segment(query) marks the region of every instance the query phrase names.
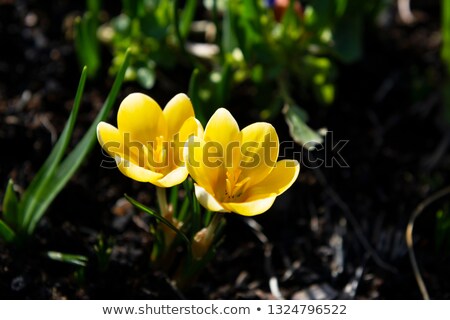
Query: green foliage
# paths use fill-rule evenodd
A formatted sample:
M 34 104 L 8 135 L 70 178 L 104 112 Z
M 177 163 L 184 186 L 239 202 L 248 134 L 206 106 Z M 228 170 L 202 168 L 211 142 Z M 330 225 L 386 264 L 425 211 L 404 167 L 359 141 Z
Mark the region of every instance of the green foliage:
M 169 212 L 163 213 L 146 206 L 125 194 L 126 199 L 134 206 L 154 219 L 149 228 L 154 238 L 152 246 L 152 253 L 151 260 L 154 267 L 164 271 L 173 278 L 179 288 L 187 287 L 212 258 L 222 238 L 224 224 L 225 222 L 221 214 L 203 211 L 195 196 L 193 181 L 188 178 L 183 184 L 183 190 L 178 186 L 172 187 L 170 191 L 170 200 L 168 204 Z M 165 201 L 163 197 L 158 197 L 158 201 Z M 156 192 L 166 192 L 165 189 L 160 189 Z M 209 234 L 209 238 L 205 242 L 205 235 Z M 184 194 L 183 198 L 179 196 L 180 191 Z M 160 207 L 167 207 L 160 203 Z
M 123 61 L 124 53 L 129 47 L 131 56 L 130 65 L 126 74 L 125 81 L 137 81 L 142 87 L 149 89 L 154 86 L 156 79 L 156 71 L 157 67 L 173 69 L 178 61 L 184 60 L 184 42 L 187 36 L 197 5 L 197 0 L 188 0 L 184 8 L 180 9 L 177 0 L 148 1 L 144 0 L 122 0 L 123 12 L 106 23 L 99 28 L 100 40 L 107 44 L 111 49 L 113 54 L 113 61 L 110 69 L 111 73 L 116 73 Z
M 52 202 L 67 183 L 85 159 L 96 142 L 96 127 L 98 123 L 106 118 L 113 106 L 121 86 L 128 63 L 128 55 L 126 55 L 123 65 L 101 110 L 88 130 L 80 141 L 69 154 L 64 157 L 74 129 L 87 75 L 87 69 L 84 67 L 79 83 L 72 111 L 61 135 L 48 157 L 19 201 L 13 189 L 13 182 L 9 180 L 3 203 L 3 220 L 0 219 L 0 235 L 8 242 L 14 242 L 20 244 L 29 238 L 33 233 L 38 223 Z
M 182 232 L 175 226 L 173 224 L 158 213 L 142 204 L 138 202 L 132 198 L 126 195 L 125 194 L 125 198 L 132 204 L 139 209 L 143 211 L 150 216 L 156 219 L 158 222 L 163 224 L 176 233 L 185 243 L 188 249 L 189 248 L 190 248 L 191 243 L 190 242 L 186 235 Z
M 319 144 L 323 142 L 322 136 L 318 133 L 314 131 L 306 125 L 307 120 L 307 116 L 305 112 L 297 106 L 293 105 L 293 106 L 286 105 L 282 112 L 284 112 L 286 121 L 289 127 L 291 137 L 293 138 L 295 142 L 307 149 L 310 150 L 314 149 L 315 145 Z
M 112 252 L 113 241 L 112 238 L 105 239 L 104 235 L 100 235 L 97 240 L 97 242 L 94 246 L 94 250 L 96 255 L 97 261 L 97 267 L 99 272 L 105 272 L 108 268 L 110 261 L 110 259 Z
M 280 115 L 281 107 L 289 101 L 280 97 L 279 82 L 290 83 L 287 93 L 290 100 L 299 98 L 316 101 L 322 105 L 331 105 L 335 96 L 336 62 L 351 63 L 361 58 L 363 47 L 362 35 L 365 26 L 373 20 L 385 2 L 381 0 L 370 1 L 348 0 L 313 0 L 302 6 L 299 1 L 292 0 L 287 8 L 266 5 L 264 0 L 204 0 L 203 4 L 207 11 L 203 18 L 207 19 L 205 29 L 193 37 L 193 24 L 200 1 L 186 0 L 182 8 L 179 0 L 122 0 L 122 13 L 99 28 L 100 39 L 110 47 L 113 55 L 111 72 L 115 73 L 122 62 L 125 49 L 131 47 L 131 62 L 126 74 L 126 80 L 134 80 L 148 90 L 155 85 L 157 72 L 179 68 L 195 70 L 191 79 L 190 94 L 202 122 L 219 107 L 227 105 L 233 91 L 244 88 L 252 102 L 252 112 L 264 120 Z M 209 52 L 205 57 L 192 49 L 206 44 Z M 94 15 L 96 9 L 89 9 L 89 14 Z

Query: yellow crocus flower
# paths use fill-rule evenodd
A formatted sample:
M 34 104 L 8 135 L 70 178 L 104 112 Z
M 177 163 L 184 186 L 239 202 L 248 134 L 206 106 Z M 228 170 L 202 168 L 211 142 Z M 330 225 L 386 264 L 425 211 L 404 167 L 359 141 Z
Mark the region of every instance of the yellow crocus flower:
M 195 188 L 196 197 L 203 206 L 212 211 L 219 212 L 233 212 L 247 216 L 251 216 L 263 213 L 271 207 L 277 197 L 291 186 L 298 176 L 300 168 L 298 161 L 294 160 L 282 160 L 277 162 L 279 150 L 279 143 L 277 133 L 271 124 L 262 122 L 254 123 L 240 130 L 238 124 L 228 110 L 221 108 L 216 111 L 209 121 L 205 129 L 203 138 L 198 136 L 190 136 L 186 153 L 186 165 L 191 177 L 196 181 Z
M 137 181 L 144 182 L 149 182 L 159 187 L 169 187 L 179 184 L 185 180 L 188 174 L 183 158 L 183 152 L 184 144 L 191 135 L 202 135 L 203 129 L 200 123 L 195 119 L 192 105 L 189 98 L 184 94 L 178 94 L 169 101 L 163 111 L 153 99 L 143 93 L 134 93 L 129 95 L 122 101 L 117 114 L 117 128 L 105 122 L 100 122 L 97 127 L 97 135 L 99 143 L 106 152 L 114 158 L 119 169 L 123 174 Z

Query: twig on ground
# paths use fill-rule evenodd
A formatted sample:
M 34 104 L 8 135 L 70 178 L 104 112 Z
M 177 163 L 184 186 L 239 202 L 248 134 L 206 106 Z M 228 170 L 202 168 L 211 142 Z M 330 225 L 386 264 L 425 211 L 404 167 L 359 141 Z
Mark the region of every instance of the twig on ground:
M 345 216 L 352 226 L 359 241 L 364 248 L 370 255 L 378 266 L 391 272 L 396 273 L 397 269 L 391 265 L 383 261 L 376 251 L 372 246 L 365 236 L 359 223 L 353 214 L 348 206 L 340 197 L 334 189 L 329 186 L 325 177 L 319 168 L 312 170 L 316 177 L 319 182 L 338 207 L 341 209 Z
M 406 24 L 412 24 L 415 20 L 415 18 L 411 11 L 410 4 L 410 0 L 398 0 L 397 3 L 398 10 L 399 16 L 402 22 Z
M 272 255 L 273 245 L 262 231 L 262 226 L 255 221 L 256 220 L 249 218 L 244 219 L 246 224 L 250 227 L 255 235 L 262 244 L 264 248 L 265 266 L 266 273 L 269 275 L 269 286 L 271 293 L 275 298 L 281 300 L 285 300 L 279 288 L 279 283 L 272 266 Z
M 365 257 L 363 264 L 357 267 L 355 273 L 353 277 L 347 284 L 344 288 L 341 298 L 342 299 L 355 299 L 358 287 L 361 281 L 362 277 L 364 273 L 365 266 L 367 261 L 367 257 Z

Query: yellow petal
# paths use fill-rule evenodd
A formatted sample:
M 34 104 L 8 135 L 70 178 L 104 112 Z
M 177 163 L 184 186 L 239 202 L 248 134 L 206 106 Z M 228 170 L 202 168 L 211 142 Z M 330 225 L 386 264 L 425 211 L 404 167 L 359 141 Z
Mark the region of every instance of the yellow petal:
M 184 122 L 179 131 L 178 134 L 177 138 L 178 138 L 180 142 L 186 142 L 191 135 L 197 136 L 201 138 L 203 138 L 203 128 L 200 122 L 194 117 L 190 117 Z
M 173 161 L 172 161 L 175 166 L 180 166 L 184 165 L 184 150 L 186 146 L 186 142 L 190 136 L 196 136 L 202 138 L 203 136 L 203 128 L 201 124 L 198 120 L 193 117 L 186 119 L 179 132 L 175 135 L 173 140 L 170 145 L 173 151 Z
M 257 215 L 263 213 L 269 209 L 273 204 L 275 200 L 276 196 L 271 196 L 263 198 L 252 201 L 239 203 L 223 203 L 224 207 L 230 211 L 246 216 L 252 216 Z
M 121 172 L 128 177 L 134 180 L 141 182 L 149 182 L 153 184 L 163 176 L 162 174 L 151 171 L 137 165 L 126 159 L 122 158 L 119 156 L 115 156 L 115 160 L 118 167 Z
M 98 141 L 103 149 L 112 155 L 117 154 L 123 154 L 123 148 L 124 146 L 122 142 L 122 137 L 121 137 L 118 129 L 111 125 L 107 123 L 103 122 L 99 122 L 97 126 L 97 135 Z
M 222 206 L 216 199 L 203 188 L 196 184 L 195 185 L 195 193 L 196 197 L 202 206 L 209 210 L 213 212 L 223 212 L 227 211 Z
M 279 143 L 278 136 L 275 129 L 270 123 L 260 122 L 249 125 L 241 131 L 241 159 L 240 166 L 242 171 L 241 175 L 241 179 L 245 179 L 247 176 L 251 178 L 250 183 L 253 185 L 261 181 L 271 172 L 277 161 L 279 150 Z
M 298 176 L 300 170 L 300 166 L 297 160 L 280 160 L 274 168 L 266 178 L 255 185 L 252 185 L 247 191 L 248 196 L 247 201 L 251 201 L 257 199 L 269 196 L 278 195 L 282 194 L 285 191 L 295 182 Z
M 217 185 L 221 168 L 218 166 L 221 164 L 212 162 L 212 159 L 205 159 L 204 150 L 206 150 L 205 141 L 200 138 L 195 136 L 191 136 L 186 144 L 187 145 L 184 156 L 186 163 L 186 167 L 189 173 L 198 185 L 202 187 L 209 192 L 212 193 L 217 190 Z
M 178 133 L 181 128 L 186 120 L 191 117 L 194 117 L 194 110 L 191 102 L 187 95 L 180 93 L 175 96 L 168 102 L 163 111 L 164 117 L 167 123 L 168 131 L 167 135 L 168 139 L 172 139 L 174 135 Z
M 166 137 L 167 133 L 167 129 L 163 113 L 160 107 L 153 99 L 146 95 L 139 93 L 134 93 L 127 96 L 122 102 L 119 108 L 117 117 L 118 129 L 125 134 L 125 141 L 129 141 L 133 142 L 138 141 L 145 146 L 149 146 L 149 144 L 154 143 L 156 137 Z
M 238 124 L 229 111 L 223 108 L 219 108 L 213 115 L 208 122 L 204 134 L 204 140 L 208 145 L 208 150 L 213 152 L 217 151 L 221 156 L 223 165 L 230 167 L 239 162 L 239 158 L 236 158 L 236 154 L 239 154 L 240 133 Z
M 144 158 L 142 158 L 144 153 L 142 144 L 136 142 L 133 144 L 125 144 L 124 136 L 118 129 L 113 126 L 109 124 L 104 122 L 100 122 L 97 126 L 97 137 L 99 142 L 101 146 L 110 156 L 114 157 L 118 155 L 122 158 L 125 158 L 137 164 L 144 166 Z
M 181 183 L 187 178 L 188 174 L 187 169 L 184 167 L 178 167 L 170 172 L 159 180 L 153 182 L 156 186 L 160 187 L 167 188 L 177 185 Z

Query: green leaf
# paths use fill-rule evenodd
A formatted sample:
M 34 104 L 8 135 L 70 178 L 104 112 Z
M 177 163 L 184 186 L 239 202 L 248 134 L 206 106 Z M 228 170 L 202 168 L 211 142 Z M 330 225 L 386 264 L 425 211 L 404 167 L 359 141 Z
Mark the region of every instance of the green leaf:
M 193 72 L 190 79 L 189 84 L 188 95 L 190 98 L 192 102 L 192 104 L 194 108 L 196 118 L 200 121 L 200 122 L 204 127 L 206 124 L 206 120 L 207 120 L 202 107 L 202 104 L 199 98 L 199 92 L 200 88 L 199 81 L 199 71 L 196 67 Z
M 6 223 L 13 229 L 17 229 L 18 217 L 18 211 L 19 201 L 14 190 L 14 183 L 12 179 L 10 179 L 7 186 L 3 201 L 3 216 Z
M 184 185 L 186 190 L 187 196 L 188 198 L 190 195 L 190 200 L 189 202 L 190 206 L 190 210 L 188 211 L 192 214 L 190 215 L 191 221 L 191 225 L 192 225 L 191 229 L 195 231 L 200 230 L 202 226 L 201 223 L 201 210 L 200 205 L 196 197 L 195 193 L 195 189 L 193 181 L 191 178 L 189 178 L 185 180 L 185 184 Z
M 35 209 L 30 222 L 28 225 L 28 234 L 32 234 L 37 224 L 53 200 L 66 184 L 82 163 L 97 141 L 96 133 L 97 123 L 106 119 L 115 103 L 117 96 L 122 84 L 126 70 L 129 64 L 129 51 L 127 51 L 122 65 L 117 75 L 110 92 L 102 108 L 90 127 L 81 140 L 72 151 L 64 160 L 57 169 L 54 175 L 46 186 L 46 193 L 39 200 L 39 204 Z
M 187 218 L 187 215 L 190 203 L 190 197 L 188 196 L 187 195 L 184 199 L 178 214 L 178 220 L 181 221 L 186 222 Z
M 100 58 L 100 51 L 99 42 L 97 38 L 98 18 L 93 12 L 86 12 L 81 19 L 79 16 L 75 21 L 75 46 L 78 59 L 81 65 L 88 67 L 88 76 L 93 77 L 96 75 L 101 63 Z
M 100 0 L 87 0 L 87 5 L 88 11 L 92 12 L 95 16 L 96 15 L 100 12 L 101 4 L 102 1 Z
M 172 213 L 173 211 L 176 218 L 178 214 L 178 199 L 179 187 L 177 184 L 170 189 L 170 204 L 172 208 Z
M 84 267 L 87 265 L 88 259 L 86 256 L 80 255 L 69 254 L 58 252 L 52 251 L 48 251 L 47 253 L 47 257 L 53 260 L 71 264 Z
M 310 128 L 306 123 L 307 116 L 305 112 L 297 106 L 291 105 L 286 104 L 283 110 L 287 124 L 288 124 L 291 137 L 300 145 L 308 150 L 314 150 L 317 144 L 321 144 L 323 140 L 322 136 L 315 131 Z
M 192 22 L 194 17 L 196 8 L 197 6 L 197 0 L 187 0 L 183 11 L 181 17 L 180 26 L 179 24 L 180 32 L 181 36 L 185 39 L 188 35 L 190 28 Z
M 133 205 L 139 209 L 143 211 L 154 218 L 168 227 L 181 237 L 185 243 L 189 251 L 191 250 L 191 243 L 187 236 L 177 228 L 170 222 L 159 214 L 154 211 L 125 194 L 125 198 Z
M 87 75 L 87 69 L 84 68 L 80 79 L 72 111 L 60 137 L 51 152 L 49 156 L 36 175 L 25 192 L 19 207 L 18 229 L 21 229 L 29 225 L 37 211 L 37 207 L 42 206 L 42 202 L 41 201 L 47 197 L 49 183 L 54 175 L 68 145 L 70 140 L 78 113 L 79 107 L 85 84 Z
M 234 16 L 231 3 L 233 1 L 229 1 L 227 7 L 227 8 L 223 14 L 224 15 L 222 23 L 222 31 L 221 54 L 231 54 L 238 45 L 235 32 L 237 28 L 236 23 L 236 19 L 234 19 Z
M 14 242 L 16 238 L 16 234 L 15 233 L 4 221 L 0 219 L 0 237 L 1 237 L 7 242 Z
M 349 0 L 336 0 L 336 14 L 339 18 L 340 17 L 345 13 L 347 7 L 348 1 Z
M 175 33 L 179 45 L 182 50 L 184 50 L 185 46 L 184 39 L 182 35 L 181 27 L 180 22 L 181 21 L 179 13 L 179 0 L 175 0 L 173 3 L 173 14 L 174 18 L 173 18 Z
M 222 106 L 227 104 L 227 102 L 228 98 L 229 100 L 232 81 L 232 68 L 231 64 L 227 61 L 223 66 L 221 72 L 220 82 L 218 84 L 216 96 L 216 105 Z

